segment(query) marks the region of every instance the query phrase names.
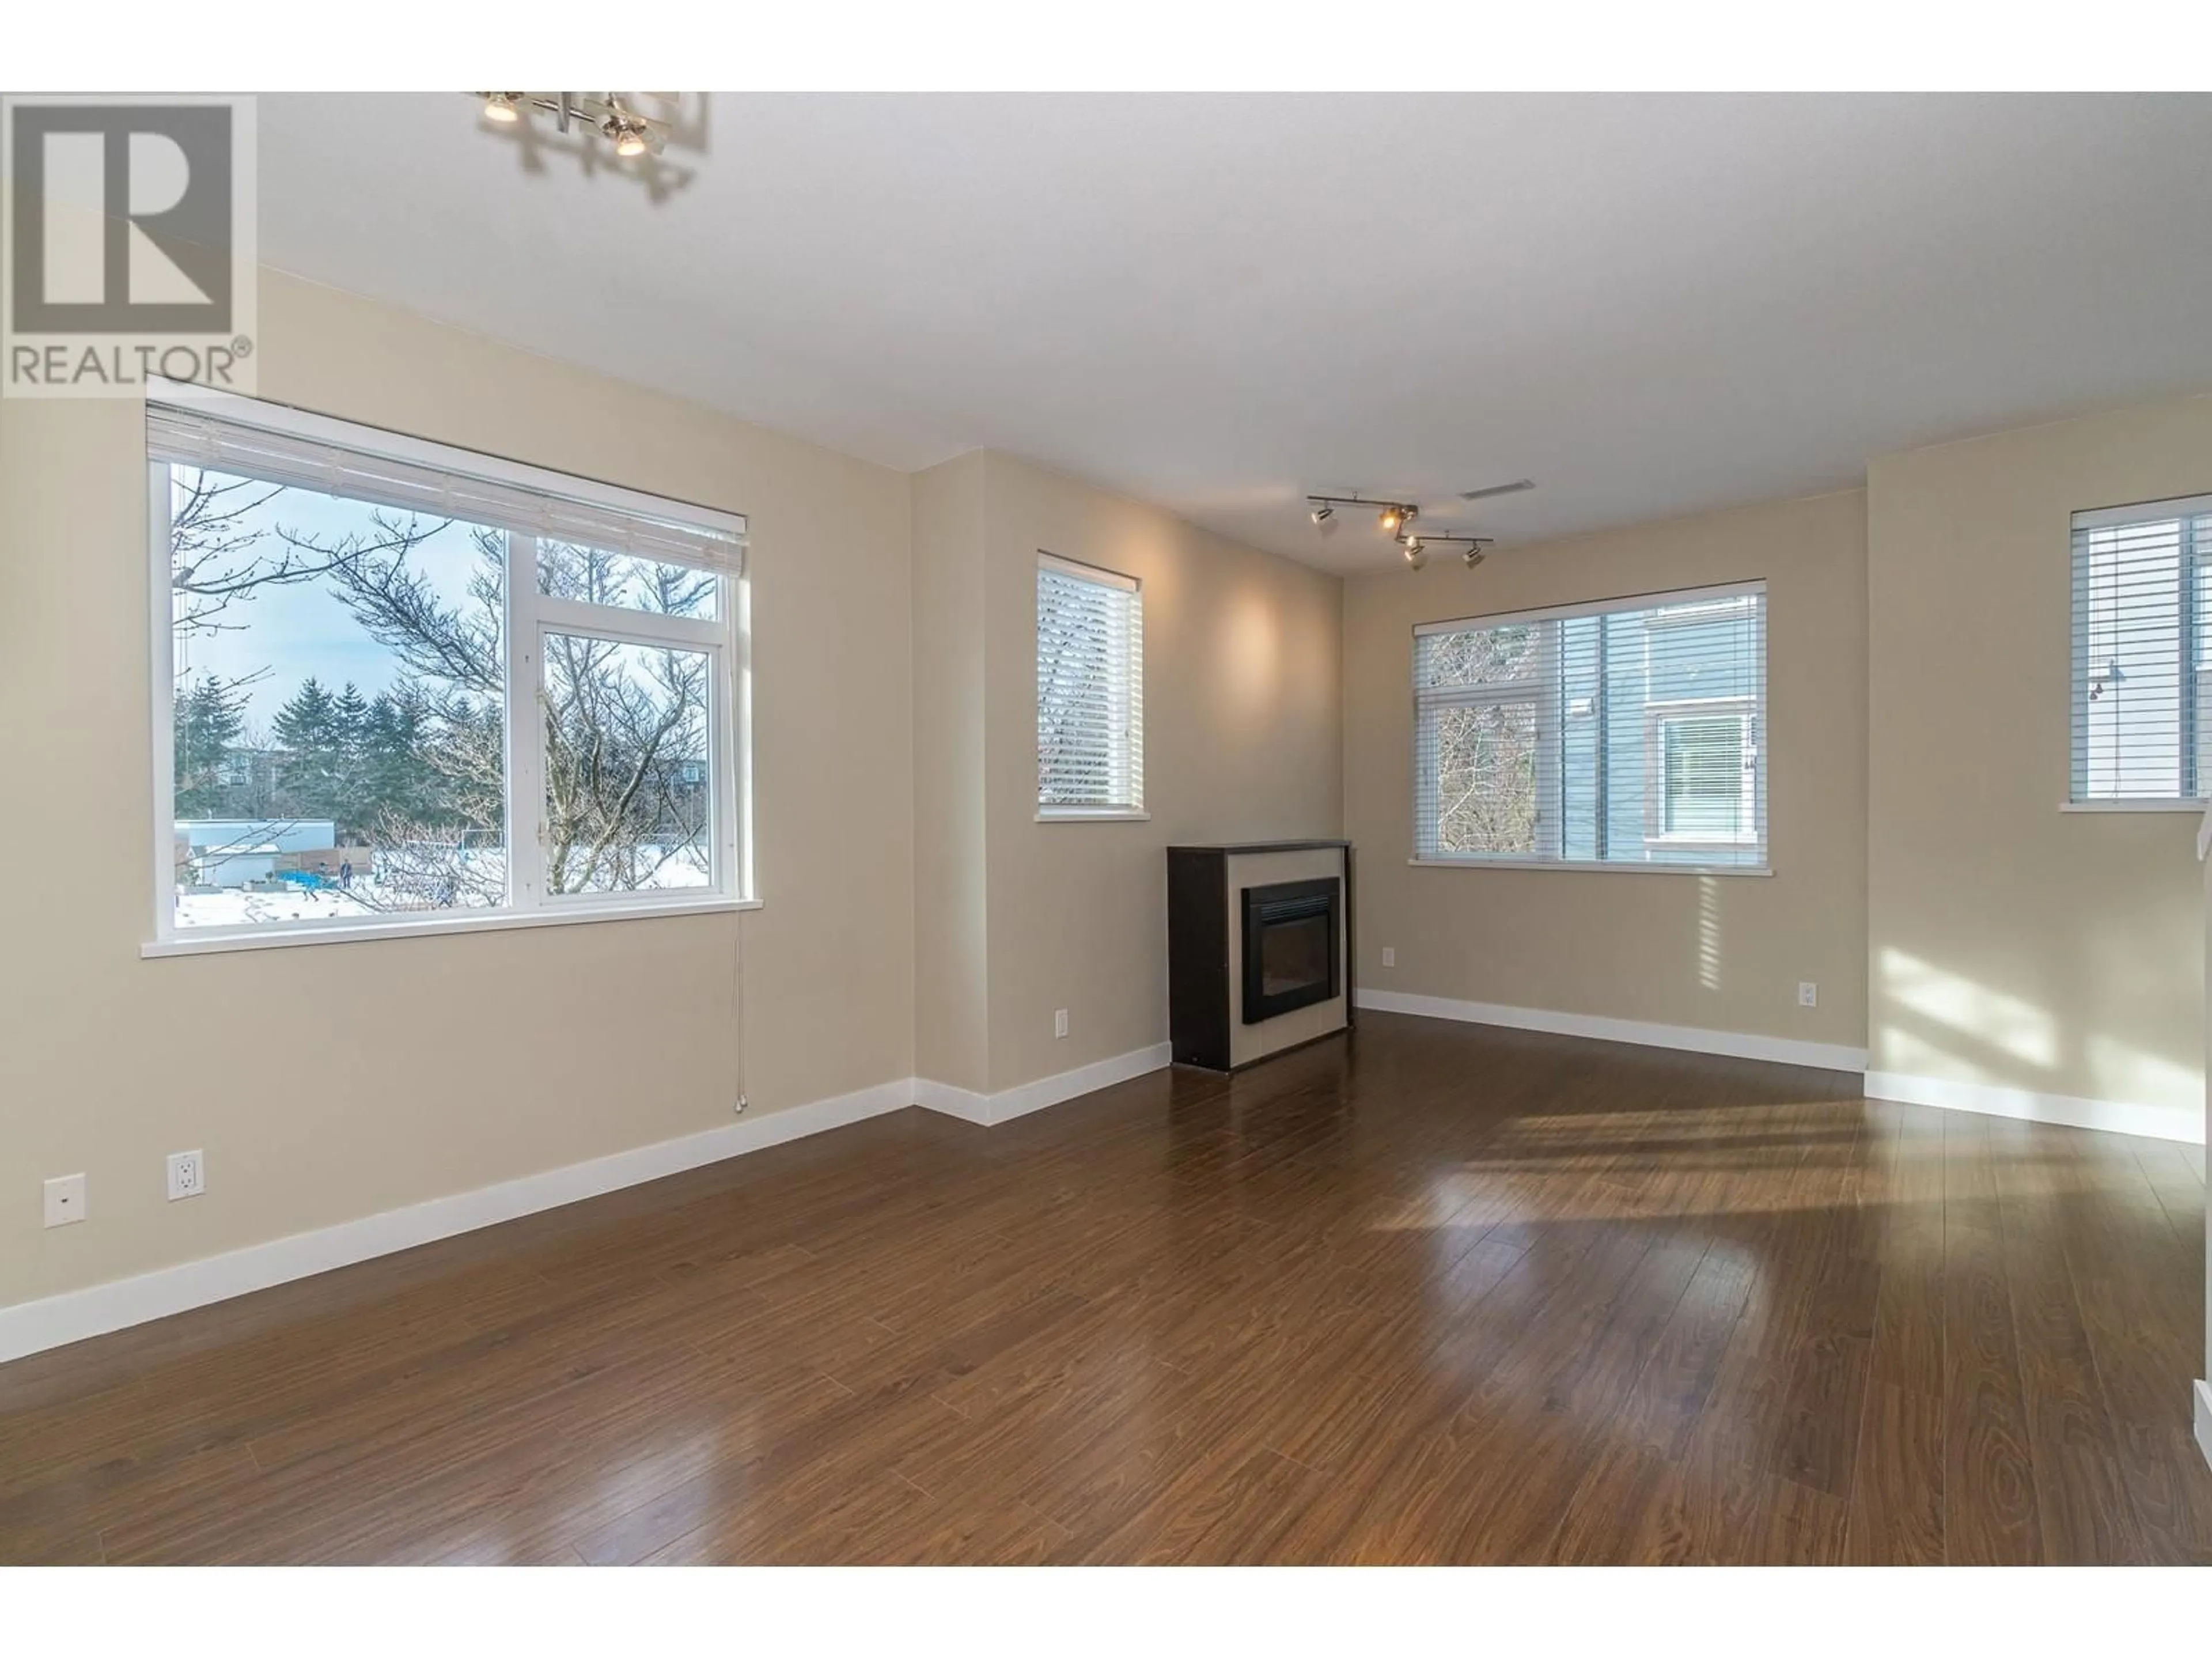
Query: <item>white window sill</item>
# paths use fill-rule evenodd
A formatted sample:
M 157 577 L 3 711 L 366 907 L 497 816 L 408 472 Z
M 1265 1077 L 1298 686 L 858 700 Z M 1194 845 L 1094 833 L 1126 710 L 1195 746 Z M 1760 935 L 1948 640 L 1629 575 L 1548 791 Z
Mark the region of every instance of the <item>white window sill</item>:
M 270 925 L 251 930 L 205 930 L 147 942 L 141 945 L 142 959 L 380 939 L 416 938 L 553 926 L 567 926 L 687 915 L 727 914 L 763 908 L 762 900 L 709 899 L 592 906 L 523 912 L 493 912 L 483 915 L 290 927 Z
M 1152 814 L 1141 810 L 1104 808 L 1043 808 L 1036 812 L 1035 821 L 1038 823 L 1139 821 L 1149 821 Z
M 2212 807 L 2212 800 L 2184 799 L 2125 798 L 2063 802 L 2059 810 L 2065 813 L 2203 813 Z
M 1425 859 L 1417 857 L 1407 860 L 1409 866 L 1465 870 L 1501 869 L 1558 871 L 1623 874 L 1650 874 L 1766 878 L 1773 875 L 1772 866 L 1675 862 L 1570 860 L 1522 858 L 1471 858 Z

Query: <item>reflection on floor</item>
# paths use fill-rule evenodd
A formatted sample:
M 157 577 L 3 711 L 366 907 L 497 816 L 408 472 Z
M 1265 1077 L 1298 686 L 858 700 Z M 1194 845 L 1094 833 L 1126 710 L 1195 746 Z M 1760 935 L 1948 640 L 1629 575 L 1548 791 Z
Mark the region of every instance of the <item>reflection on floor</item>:
M 2190 1437 L 2188 1388 L 2202 1358 L 2203 1163 L 2196 1149 L 1861 1101 L 1839 1075 L 1376 1015 L 1356 1032 L 1235 1079 L 1164 1072 L 989 1131 L 915 1110 L 0 1369 L 0 1561 L 2212 1561 L 2212 1480 Z

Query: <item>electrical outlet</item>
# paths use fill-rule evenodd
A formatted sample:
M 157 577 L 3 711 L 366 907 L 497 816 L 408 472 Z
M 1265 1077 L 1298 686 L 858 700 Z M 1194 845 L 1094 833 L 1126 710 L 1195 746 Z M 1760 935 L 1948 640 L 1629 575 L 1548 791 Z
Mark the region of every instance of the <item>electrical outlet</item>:
M 1067 1009 L 1056 1010 L 1054 1016 L 1054 1033 L 1056 1039 L 1066 1039 L 1069 1034 L 1069 1017 Z
M 48 1179 L 43 1182 L 44 1206 L 44 1225 L 50 1229 L 85 1220 L 88 1212 L 88 1190 L 86 1175 L 80 1173 Z
M 1810 1008 L 1817 1006 L 1817 984 L 1811 981 L 1801 981 L 1797 988 L 1797 1000 L 1801 1006 Z
M 1382 964 L 1385 969 L 1395 967 L 1395 947 L 1385 946 L 1382 951 Z
M 204 1152 L 198 1151 L 172 1153 L 167 1159 L 167 1198 L 172 1201 L 198 1195 L 205 1191 L 206 1175 Z

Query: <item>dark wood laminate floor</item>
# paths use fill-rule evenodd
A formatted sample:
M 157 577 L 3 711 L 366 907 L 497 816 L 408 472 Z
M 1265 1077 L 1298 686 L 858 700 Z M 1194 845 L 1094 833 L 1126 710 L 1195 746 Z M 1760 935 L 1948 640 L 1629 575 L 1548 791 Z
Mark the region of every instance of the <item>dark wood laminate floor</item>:
M 0 1368 L 0 1561 L 2212 1562 L 2212 1480 L 2191 1439 L 2187 1392 L 2202 1359 L 2203 1155 L 2198 1149 L 1862 1101 L 1840 1075 L 1376 1015 L 1359 1031 L 1236 1079 L 1164 1072 L 989 1131 L 915 1110 Z

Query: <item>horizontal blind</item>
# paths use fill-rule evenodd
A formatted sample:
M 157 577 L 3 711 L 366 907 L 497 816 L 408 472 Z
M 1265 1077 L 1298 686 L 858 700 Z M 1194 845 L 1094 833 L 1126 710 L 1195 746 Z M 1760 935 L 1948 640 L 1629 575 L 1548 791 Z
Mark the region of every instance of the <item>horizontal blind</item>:
M 149 459 L 320 493 L 405 512 L 458 520 L 608 551 L 736 574 L 743 573 L 745 543 L 742 534 L 723 526 L 689 520 L 673 502 L 665 515 L 472 475 L 463 467 L 446 468 L 389 457 L 228 419 L 198 410 L 149 402 L 147 409 Z
M 2212 564 L 2212 497 L 2196 497 L 2075 514 L 2072 529 L 2071 799 L 2080 801 L 2197 799 L 2206 794 L 2212 762 L 2206 747 L 2212 714 L 2206 703 L 2207 566 Z
M 1766 863 L 1765 600 L 1761 583 L 1425 625 L 1417 631 L 1413 651 L 1415 855 L 1420 859 L 1761 867 Z
M 1132 580 L 1042 555 L 1037 573 L 1038 802 L 1041 809 L 1138 811 L 1142 808 L 1142 615 L 1140 586 Z

